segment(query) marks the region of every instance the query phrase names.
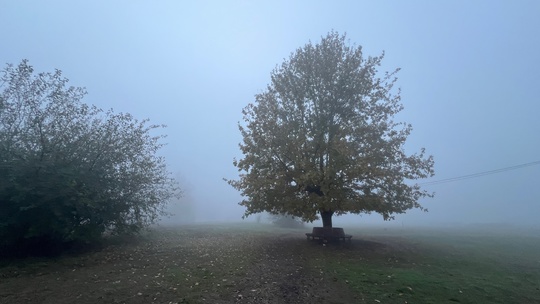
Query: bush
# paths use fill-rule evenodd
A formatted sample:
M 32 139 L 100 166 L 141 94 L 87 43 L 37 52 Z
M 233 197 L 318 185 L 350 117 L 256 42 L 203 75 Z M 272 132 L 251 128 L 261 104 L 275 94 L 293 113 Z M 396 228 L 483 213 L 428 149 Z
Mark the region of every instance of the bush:
M 163 136 L 151 136 L 150 131 L 163 127 L 148 124 L 148 120 L 139 121 L 128 114 L 116 114 L 111 110 L 106 112 L 80 102 L 86 93 L 83 88 L 67 87 L 67 80 L 61 76 L 61 72 L 35 74 L 26 60 L 16 67 L 9 65 L 5 68 L 0 79 L 0 248 L 26 252 L 36 249 L 60 248 L 64 245 L 74 242 L 91 242 L 97 240 L 107 231 L 115 234 L 134 233 L 156 221 L 168 200 L 178 195 L 179 190 L 166 168 L 163 158 L 156 156 L 156 152 L 162 147 L 160 140 Z

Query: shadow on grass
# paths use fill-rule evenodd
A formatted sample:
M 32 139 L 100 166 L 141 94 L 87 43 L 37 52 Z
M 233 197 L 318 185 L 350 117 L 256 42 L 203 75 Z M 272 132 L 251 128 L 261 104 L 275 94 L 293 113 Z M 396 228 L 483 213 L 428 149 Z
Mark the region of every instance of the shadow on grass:
M 105 236 L 92 242 L 75 241 L 67 242 L 63 242 L 47 239 L 36 239 L 25 242 L 20 242 L 8 247 L 0 247 L 0 268 L 10 265 L 23 264 L 27 262 L 31 262 L 34 258 L 41 259 L 54 259 L 64 257 L 75 257 L 94 252 L 98 252 L 110 246 L 116 246 L 135 245 L 140 243 L 147 239 L 146 233 L 139 235 Z

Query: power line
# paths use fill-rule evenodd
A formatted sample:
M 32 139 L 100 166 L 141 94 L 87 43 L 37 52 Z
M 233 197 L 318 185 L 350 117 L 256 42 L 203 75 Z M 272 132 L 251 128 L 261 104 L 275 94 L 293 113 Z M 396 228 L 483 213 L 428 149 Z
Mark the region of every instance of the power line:
M 487 171 L 477 173 L 466 175 L 450 178 L 433 181 L 426 182 L 422 183 L 419 183 L 419 185 L 433 185 L 451 182 L 463 180 L 473 178 L 499 173 L 531 166 L 538 165 L 540 164 L 540 160 L 532 162 L 503 168 Z

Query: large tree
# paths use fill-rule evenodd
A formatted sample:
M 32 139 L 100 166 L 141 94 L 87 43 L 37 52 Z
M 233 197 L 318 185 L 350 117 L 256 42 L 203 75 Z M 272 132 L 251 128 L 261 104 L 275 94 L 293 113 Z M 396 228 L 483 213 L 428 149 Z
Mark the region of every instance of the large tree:
M 309 43 L 295 52 L 271 73 L 271 82 L 265 90 L 255 96 L 255 102 L 243 108 L 244 122 L 239 127 L 243 140 L 240 147 L 244 157 L 233 162 L 240 172 L 239 179 L 227 181 L 240 192 L 245 199 L 239 203 L 247 208 L 244 216 L 265 211 L 275 214 L 286 214 L 298 217 L 306 221 L 312 221 L 322 217 L 324 227 L 332 227 L 332 216 L 348 213 L 358 214 L 376 212 L 382 214 L 385 220 L 392 219 L 394 214 L 402 213 L 411 208 L 423 209 L 419 202 L 419 198 L 433 196 L 411 181 L 433 175 L 433 157 L 425 155 L 424 149 L 415 154 L 407 155 L 404 150 L 404 144 L 411 131 L 411 125 L 393 120 L 394 116 L 403 109 L 400 99 L 400 91 L 394 87 L 398 70 L 381 74 L 377 72 L 384 54 L 374 57 L 364 57 L 361 47 L 348 44 L 345 36 L 332 31 L 317 44 Z
M 7 65 L 0 77 L 0 247 L 45 247 L 72 241 L 93 241 L 105 232 L 121 233 L 137 231 L 153 222 L 160 216 L 167 201 L 178 194 L 178 187 L 166 169 L 164 159 L 156 154 L 162 145 L 160 141 L 163 136 L 150 134 L 161 126 L 148 124 L 148 120 L 140 121 L 127 114 L 101 110 L 81 102 L 86 93 L 83 88 L 67 87 L 67 81 L 58 70 L 53 73 L 35 73 L 27 61 L 23 61 L 17 66 Z

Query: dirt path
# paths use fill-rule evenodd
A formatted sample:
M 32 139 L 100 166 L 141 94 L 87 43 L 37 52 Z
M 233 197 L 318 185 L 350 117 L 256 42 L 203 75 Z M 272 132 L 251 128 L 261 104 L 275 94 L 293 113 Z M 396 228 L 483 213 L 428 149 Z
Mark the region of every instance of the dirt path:
M 39 259 L 0 268 L 0 303 L 76 303 L 80 304 L 91 303 L 348 303 L 357 302 L 344 283 L 335 280 L 324 270 L 313 269 L 309 266 L 310 252 L 324 249 L 322 245 L 306 241 L 302 231 L 273 233 L 238 229 L 229 229 L 213 226 L 209 228 L 191 227 L 159 230 L 137 244 L 110 246 L 100 251 L 81 255 L 54 259 Z
M 322 245 L 308 243 L 305 239 L 294 235 L 282 235 L 281 237 L 270 240 L 265 240 L 260 253 L 245 279 L 239 285 L 239 290 L 242 296 L 238 298 L 237 303 L 352 303 L 356 301 L 344 284 L 333 280 L 322 272 L 310 268 L 308 262 L 309 256 L 305 252 L 322 249 L 317 247 Z

